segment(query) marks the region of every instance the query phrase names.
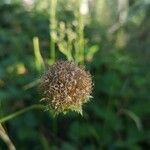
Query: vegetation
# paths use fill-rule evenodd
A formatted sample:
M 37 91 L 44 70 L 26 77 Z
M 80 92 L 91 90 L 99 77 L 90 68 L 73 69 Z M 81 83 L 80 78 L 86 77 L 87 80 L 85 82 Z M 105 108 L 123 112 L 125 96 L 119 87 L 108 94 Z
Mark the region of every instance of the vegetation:
M 31 4 L 26 1 L 14 0 L 7 1 L 3 0 L 0 3 L 0 105 L 0 149 L 7 149 L 7 144 L 12 149 L 17 149 L 24 150 L 28 149 L 39 150 L 60 150 L 79 150 L 77 149 L 90 150 L 104 149 L 113 150 L 119 149 L 136 150 L 149 149 L 150 145 L 149 143 L 150 133 L 149 129 L 150 99 L 150 73 L 149 69 L 150 61 L 150 53 L 149 49 L 150 45 L 150 37 L 149 33 L 150 23 L 150 4 L 148 0 L 115 0 L 111 1 L 105 0 L 89 1 L 88 6 L 86 1 L 68 0 L 38 0 Z M 74 112 L 71 112 L 65 115 L 61 114 L 55 117 L 48 111 L 43 111 L 43 106 L 41 100 L 43 96 L 39 84 L 39 79 L 48 65 L 51 65 L 58 60 L 73 60 L 81 65 L 85 65 L 92 75 L 94 86 L 91 101 L 83 106 L 83 114 L 82 116 Z

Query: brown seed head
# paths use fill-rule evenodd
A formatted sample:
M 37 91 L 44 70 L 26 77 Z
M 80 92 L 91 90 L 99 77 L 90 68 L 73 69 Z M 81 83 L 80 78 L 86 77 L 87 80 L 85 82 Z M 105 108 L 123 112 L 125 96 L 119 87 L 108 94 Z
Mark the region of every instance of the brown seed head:
M 71 61 L 58 61 L 58 62 L 48 68 L 48 71 L 43 75 L 42 80 L 42 85 L 44 92 L 45 99 L 47 100 L 49 106 L 54 110 L 55 114 L 57 114 L 61 112 L 65 112 L 68 110 L 74 110 L 80 113 L 82 113 L 82 104 L 86 103 L 90 97 L 90 96 L 92 89 L 92 81 L 90 73 L 85 71 L 83 67 L 80 67 L 75 63 Z

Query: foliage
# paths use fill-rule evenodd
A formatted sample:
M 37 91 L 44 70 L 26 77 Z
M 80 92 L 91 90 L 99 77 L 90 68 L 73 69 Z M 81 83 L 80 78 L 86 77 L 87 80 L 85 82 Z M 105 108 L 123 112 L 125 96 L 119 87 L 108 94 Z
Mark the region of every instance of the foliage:
M 148 31 L 150 23 L 149 20 L 149 5 L 148 1 L 137 0 L 130 0 L 128 8 L 128 16 L 123 23 L 120 24 L 118 14 L 116 10 L 116 1 L 112 1 L 112 4 L 108 5 L 107 1 L 101 1 L 105 7 L 99 12 L 98 2 L 91 4 L 90 14 L 81 18 L 78 13 L 78 5 L 75 0 L 69 1 L 58 1 L 56 12 L 56 17 L 57 25 L 54 30 L 56 34 L 54 43 L 56 59 L 74 59 L 81 64 L 84 63 L 90 71 L 93 77 L 94 85 L 92 101 L 84 106 L 83 117 L 72 112 L 68 115 L 54 118 L 48 112 L 30 111 L 22 116 L 5 123 L 4 125 L 10 138 L 16 147 L 22 150 L 31 149 L 59 149 L 70 150 L 83 149 L 87 150 L 102 149 L 129 149 L 133 150 L 149 148 L 149 127 L 148 122 L 150 102 L 150 97 L 149 93 L 150 87 L 149 58 L 150 54 L 149 50 L 150 38 Z M 40 90 L 36 82 L 43 72 L 43 63 L 47 64 L 51 63 L 50 58 L 51 51 L 50 46 L 51 40 L 49 27 L 51 23 L 49 16 L 49 10 L 46 5 L 42 12 L 43 5 L 37 2 L 35 8 L 28 9 L 19 1 L 15 3 L 7 4 L 0 1 L 0 16 L 1 20 L 0 25 L 0 118 L 17 110 L 25 108 L 33 104 L 37 104 L 42 97 Z M 0 140 L 0 149 L 6 149 L 5 144 Z M 46 0 L 42 2 L 48 4 Z M 111 10 L 107 9 L 113 6 Z M 33 38 L 35 50 L 33 47 Z

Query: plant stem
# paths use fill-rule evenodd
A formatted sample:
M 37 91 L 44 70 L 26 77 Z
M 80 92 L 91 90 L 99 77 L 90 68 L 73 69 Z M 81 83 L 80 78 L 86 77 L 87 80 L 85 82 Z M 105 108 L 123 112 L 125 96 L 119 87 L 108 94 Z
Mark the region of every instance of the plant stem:
M 84 25 L 83 18 L 82 14 L 79 14 L 78 18 L 79 26 L 78 32 L 79 36 L 79 43 L 80 57 L 81 61 L 80 59 L 82 65 L 83 63 L 84 65 L 84 45 L 85 47 L 84 43 L 85 45 L 84 41 L 85 43 L 84 34 Z
M 56 33 L 55 34 L 56 30 L 57 23 L 56 16 L 56 12 L 57 0 L 50 0 L 50 26 L 49 24 L 50 30 L 50 58 L 53 63 L 55 62 L 55 56 L 56 58 L 55 53 L 55 41 L 56 43 L 54 36 Z
M 0 123 L 3 123 L 10 120 L 23 114 L 31 110 L 36 109 L 45 109 L 45 106 L 39 104 L 35 104 L 35 105 L 30 106 L 26 108 L 22 109 L 11 114 L 2 118 L 0 118 Z
M 35 62 L 36 68 L 39 72 L 40 71 L 44 68 L 44 61 L 40 52 L 39 39 L 38 37 L 34 37 L 33 40 L 34 53 L 35 57 Z
M 10 139 L 2 125 L 0 123 L 0 138 L 5 142 L 8 147 L 9 150 L 16 150 L 15 146 L 14 145 Z
M 78 8 L 75 13 L 76 15 L 77 20 L 78 22 L 78 26 L 76 28 L 77 35 L 78 35 L 76 48 L 74 49 L 76 49 L 75 52 L 75 56 L 77 60 L 78 63 L 83 64 L 84 64 L 84 60 L 85 46 L 84 30 L 85 25 L 84 24 L 84 16 L 81 14 L 80 9 L 81 2 L 82 1 L 78 0 Z

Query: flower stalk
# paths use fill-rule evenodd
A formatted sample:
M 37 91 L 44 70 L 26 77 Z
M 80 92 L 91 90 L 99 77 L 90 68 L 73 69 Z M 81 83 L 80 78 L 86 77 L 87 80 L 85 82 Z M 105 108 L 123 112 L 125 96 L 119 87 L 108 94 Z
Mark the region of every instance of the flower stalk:
M 0 123 L 3 123 L 13 119 L 29 111 L 36 109 L 40 109 L 44 110 L 45 108 L 46 107 L 40 104 L 35 104 L 31 106 L 30 106 L 15 112 L 9 115 L 2 118 L 0 118 Z

